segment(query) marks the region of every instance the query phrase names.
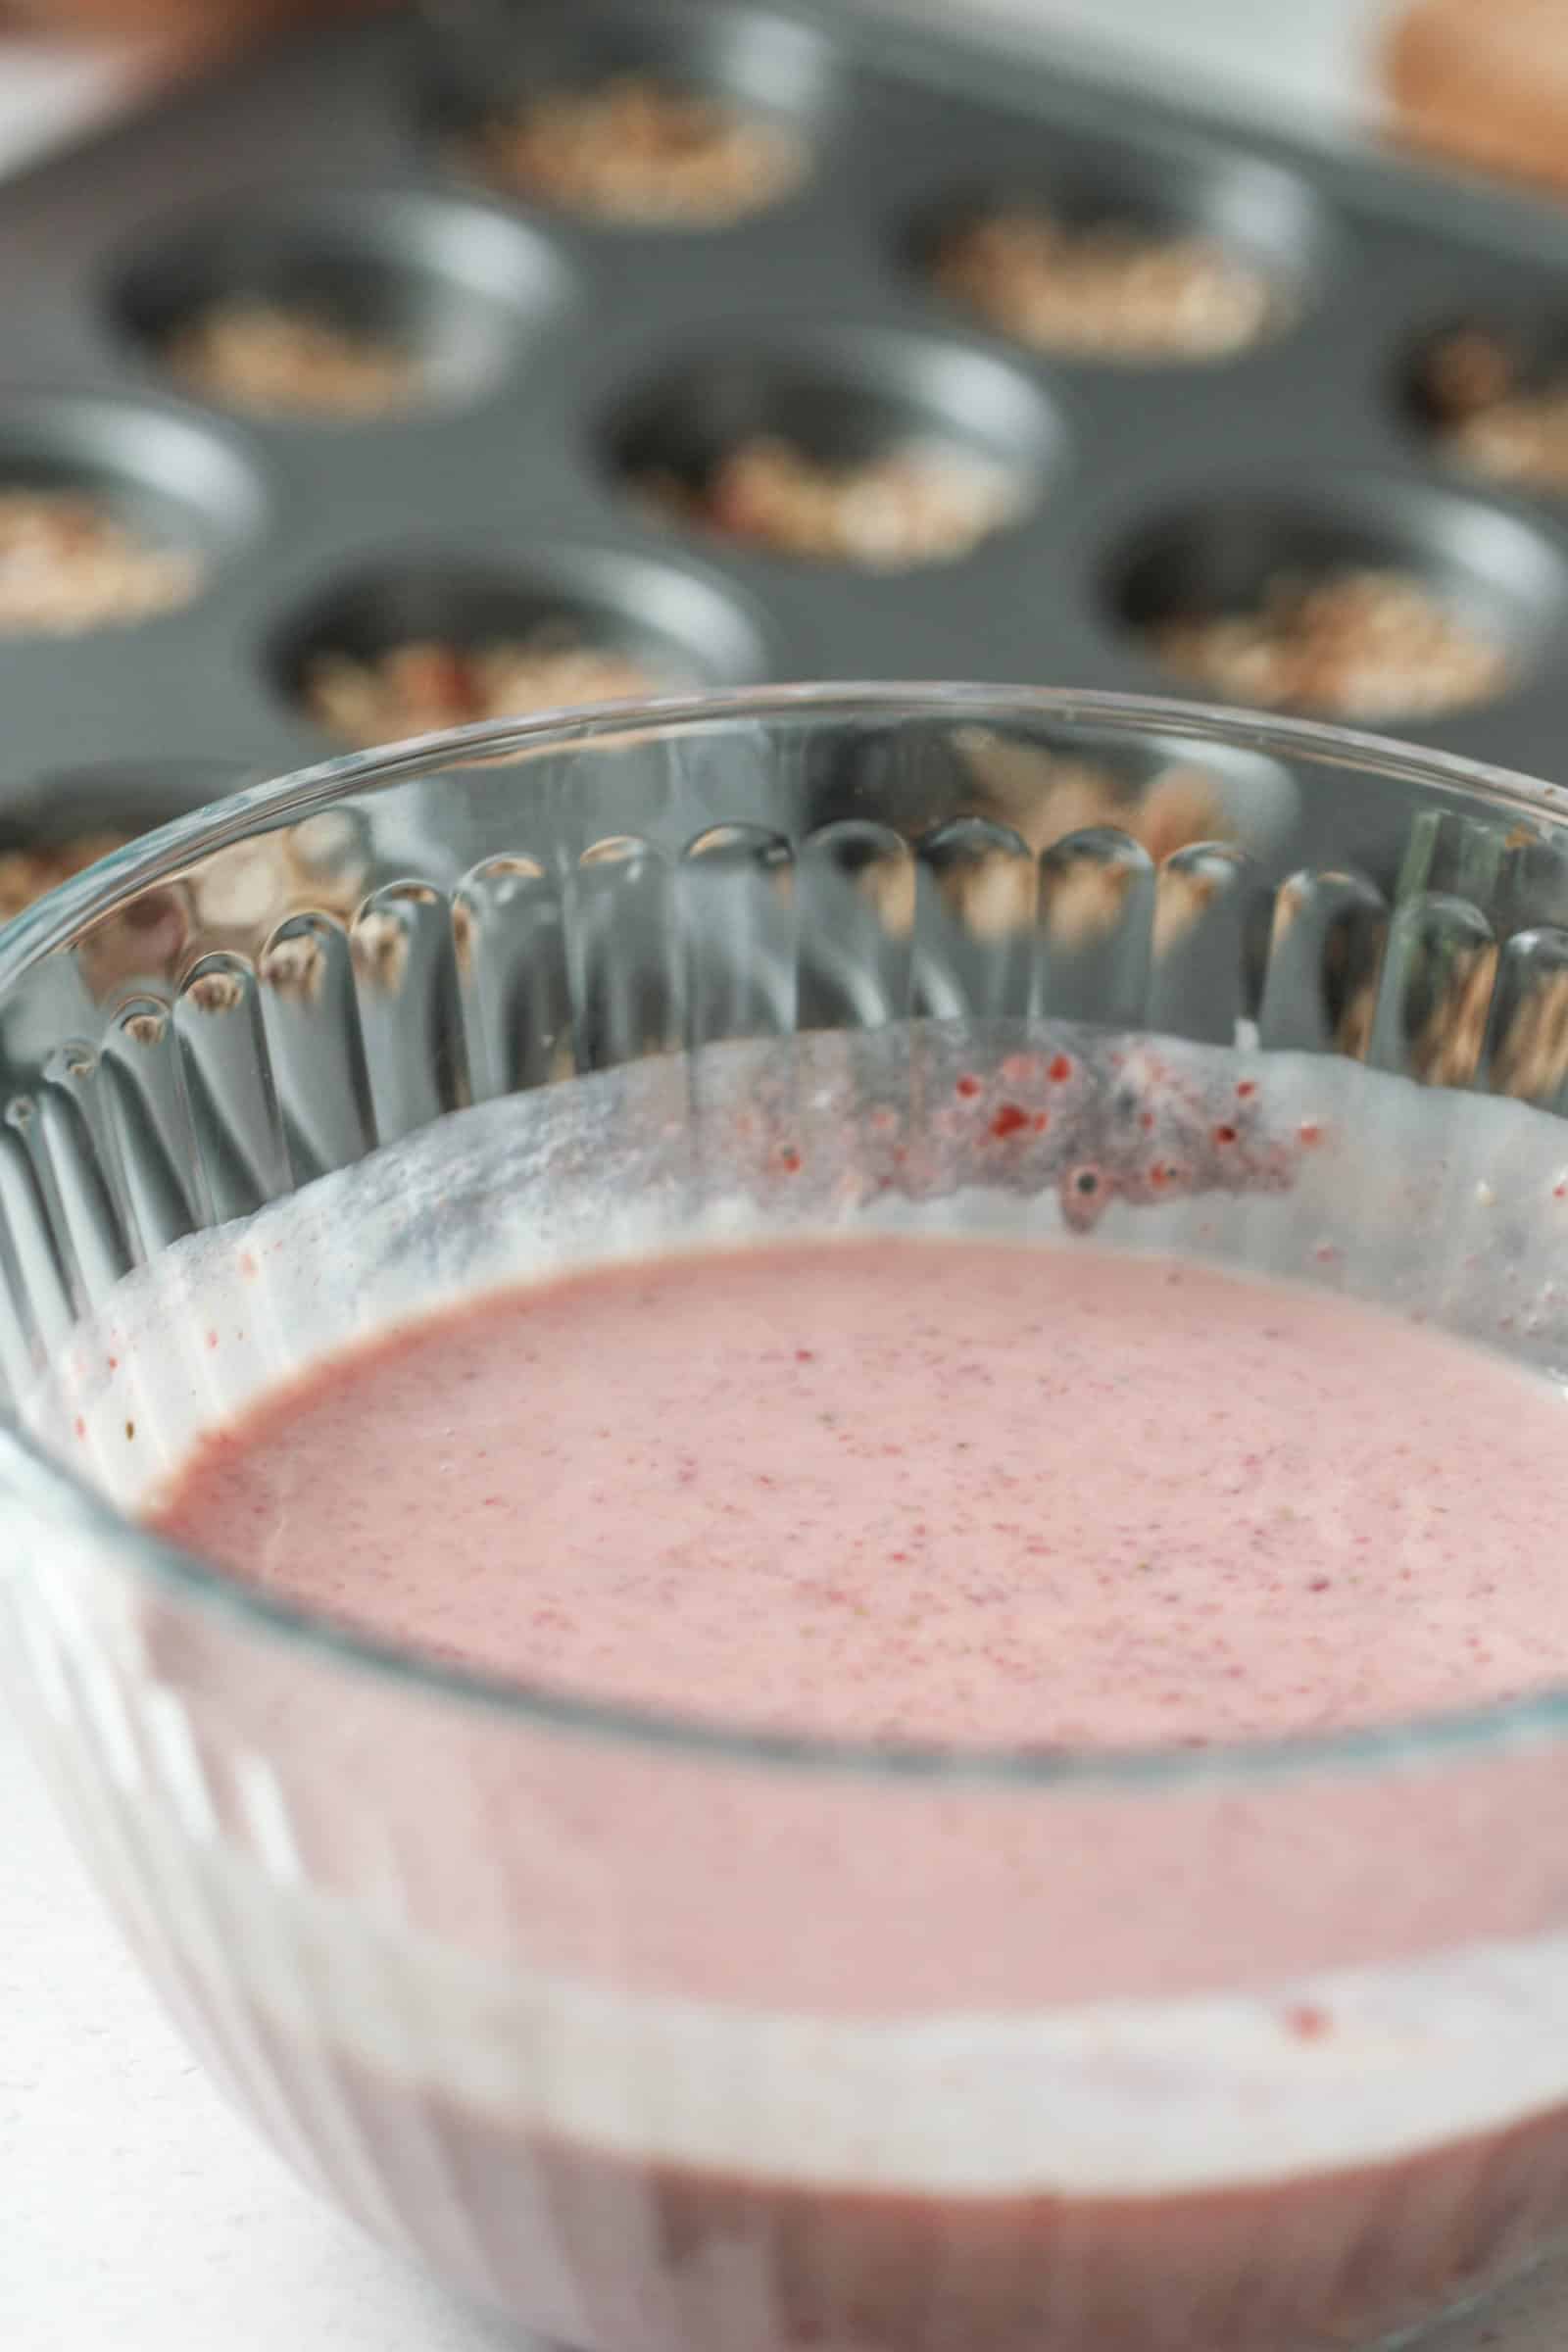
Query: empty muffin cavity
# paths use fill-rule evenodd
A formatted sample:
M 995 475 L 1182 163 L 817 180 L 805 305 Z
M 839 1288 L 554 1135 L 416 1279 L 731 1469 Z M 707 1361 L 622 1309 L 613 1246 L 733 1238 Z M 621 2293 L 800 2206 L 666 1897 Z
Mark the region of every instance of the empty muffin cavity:
M 1312 197 L 1290 176 L 1263 167 L 1092 152 L 1064 158 L 1051 184 L 1022 184 L 952 201 L 916 228 L 914 256 L 937 290 L 999 332 L 1041 351 L 1130 364 L 1199 363 L 1230 357 L 1281 331 L 1298 313 L 1323 234 Z
M 479 207 L 393 189 L 352 201 L 335 192 L 285 201 L 270 197 L 233 215 L 177 230 L 125 271 L 113 297 L 121 325 L 183 390 L 215 404 L 259 416 L 353 421 L 416 413 L 477 397 L 499 376 L 530 334 L 539 333 L 565 291 L 566 271 L 548 246 L 529 231 Z
M 458 164 L 500 192 L 613 226 L 699 230 L 728 226 L 778 203 L 808 178 L 831 82 L 826 45 L 802 27 L 765 17 L 678 7 L 643 13 L 623 10 L 583 18 L 548 8 L 445 57 L 438 115 Z
M 612 458 L 645 514 L 801 558 L 889 573 L 957 560 L 1029 512 L 1058 439 L 1054 420 L 1033 388 L 994 362 L 969 352 L 887 337 L 849 334 L 808 339 L 791 355 L 771 350 L 674 371 L 634 402 L 612 435 Z
M 1546 544 L 1507 517 L 1455 502 L 1423 503 L 1400 493 L 1372 497 L 1366 505 L 1287 512 L 1225 502 L 1152 533 L 1121 567 L 1114 592 L 1118 610 L 1170 675 L 1212 699 L 1348 719 L 1426 718 L 1486 701 L 1510 687 L 1562 605 L 1561 569 Z
M 1428 340 L 1417 357 L 1410 385 L 1416 412 L 1446 456 L 1488 479 L 1559 495 L 1568 492 L 1568 335 L 1533 336 L 1505 327 L 1475 322 L 1447 328 Z
M 386 572 L 352 583 L 287 626 L 274 652 L 274 671 L 282 688 L 328 736 L 361 748 L 460 724 L 661 693 L 760 674 L 760 651 L 744 618 L 702 580 L 590 550 L 561 557 L 552 571 L 521 583 L 498 572 L 440 564 Z

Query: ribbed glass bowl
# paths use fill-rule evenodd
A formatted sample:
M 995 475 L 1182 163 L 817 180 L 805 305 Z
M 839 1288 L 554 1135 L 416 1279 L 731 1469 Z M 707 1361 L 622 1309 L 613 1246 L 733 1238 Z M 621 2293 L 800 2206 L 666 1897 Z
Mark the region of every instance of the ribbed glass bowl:
M 0 1660 L 42 1761 L 134 1945 L 217 2076 L 286 2155 L 369 2227 L 545 2336 L 603 2352 L 1275 2352 L 1382 2344 L 1490 2287 L 1568 2229 L 1568 1696 L 1297 1745 L 1102 1756 L 855 1749 L 752 1735 L 743 1724 L 640 1717 L 423 1663 L 230 1586 L 137 1529 L 136 1505 L 197 1432 L 321 1348 L 506 1275 L 699 1236 L 909 1224 L 1193 1252 L 1387 1301 L 1560 1375 L 1568 1362 L 1568 833 L 1555 790 L 1333 730 L 1102 697 L 884 687 L 769 692 L 470 730 L 251 790 L 118 855 L 0 935 Z

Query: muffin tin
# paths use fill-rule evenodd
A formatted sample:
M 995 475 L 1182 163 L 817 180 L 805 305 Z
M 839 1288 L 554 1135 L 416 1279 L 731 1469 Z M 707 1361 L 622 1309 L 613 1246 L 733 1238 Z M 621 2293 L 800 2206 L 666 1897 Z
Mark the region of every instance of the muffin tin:
M 505 637 L 562 618 L 680 686 L 848 676 L 949 677 L 1170 691 L 1149 632 L 1184 610 L 1252 598 L 1283 569 L 1374 564 L 1406 567 L 1503 648 L 1510 675 L 1492 699 L 1441 713 L 1388 713 L 1388 731 L 1536 772 L 1555 773 L 1567 725 L 1568 500 L 1480 481 L 1445 454 L 1411 391 L 1413 359 L 1457 319 L 1555 339 L 1568 219 L 1531 200 L 1216 125 L 1061 72 L 817 3 L 779 13 L 680 0 L 429 0 L 422 10 L 316 28 L 3 190 L 9 328 L 0 362 L 0 483 L 83 483 L 203 565 L 203 590 L 183 610 L 72 638 L 0 637 L 0 802 L 62 815 L 84 773 L 96 815 L 122 776 L 139 817 L 149 769 L 169 772 L 171 807 L 236 770 L 288 767 L 337 749 L 301 707 L 298 686 L 318 651 L 370 654 L 403 636 Z M 1236 354 L 1198 362 L 1051 355 L 990 330 L 935 289 L 929 265 L 945 224 L 1021 200 L 1066 220 L 1205 238 L 1268 273 L 1279 299 L 1269 331 Z M 788 129 L 810 158 L 803 180 L 728 225 L 623 225 L 485 189 L 472 171 L 472 126 L 517 93 L 633 74 L 713 93 Z M 735 438 L 782 431 L 835 464 L 907 438 L 946 443 L 1004 474 L 1013 493 L 1004 522 L 957 561 L 875 573 L 786 556 L 654 512 L 642 474 L 691 479 Z M 202 304 L 247 297 L 327 307 L 418 359 L 419 394 L 409 410 L 352 419 L 227 412 L 180 394 L 164 358 L 168 336 Z

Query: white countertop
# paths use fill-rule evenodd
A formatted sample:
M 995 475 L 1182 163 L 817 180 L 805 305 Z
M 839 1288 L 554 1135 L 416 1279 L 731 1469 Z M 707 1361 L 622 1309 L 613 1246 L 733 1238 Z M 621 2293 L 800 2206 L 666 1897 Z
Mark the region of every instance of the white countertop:
M 218 2098 L 164 2020 L 79 1870 L 12 1726 L 0 1711 L 0 2346 L 7 2352 L 496 2352 L 502 2338 L 307 2195 Z M 1040 20 L 1090 45 L 1137 58 L 1140 70 L 1202 74 L 1211 98 L 1317 108 L 1325 120 L 1349 120 L 1375 0 L 1300 0 L 1269 17 L 1268 36 L 1250 71 L 1238 28 L 1259 18 L 1254 0 L 985 0 L 1001 24 Z M 32 42 L 0 46 L 0 170 L 13 167 L 108 112 L 135 84 L 136 62 L 122 53 L 62 53 Z M 1478 2322 L 1442 2331 L 1424 2352 L 1561 2352 L 1568 2339 L 1568 2277 L 1556 2289 L 1538 2279 Z M 953 0 L 875 0 L 877 5 L 951 16 Z
M 170 2028 L 81 1871 L 14 1726 L 0 1710 L 0 2344 L 9 2352 L 497 2352 L 499 2336 L 305 2192 L 221 2100 Z

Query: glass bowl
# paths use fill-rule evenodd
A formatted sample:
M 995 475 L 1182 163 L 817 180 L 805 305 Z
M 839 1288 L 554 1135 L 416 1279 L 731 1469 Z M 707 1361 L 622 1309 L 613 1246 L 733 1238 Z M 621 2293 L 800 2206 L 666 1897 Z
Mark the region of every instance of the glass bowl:
M 483 2303 L 584 2352 L 1294 2352 L 1390 2342 L 1537 2258 L 1568 2230 L 1568 1700 L 1560 1694 L 1316 1741 L 1107 1755 L 835 1745 L 612 1709 L 426 1662 L 230 1585 L 137 1529 L 137 1502 L 197 1432 L 321 1348 L 504 1275 L 722 1232 L 917 1225 L 1193 1253 L 1387 1301 L 1561 1376 L 1568 1361 L 1568 826 L 1555 789 L 1332 729 L 1122 699 L 956 687 L 788 689 L 468 729 L 247 791 L 115 857 L 0 933 L 0 1660 L 40 1757 L 132 1942 L 215 2074 L 288 2158 L 360 2220 Z

